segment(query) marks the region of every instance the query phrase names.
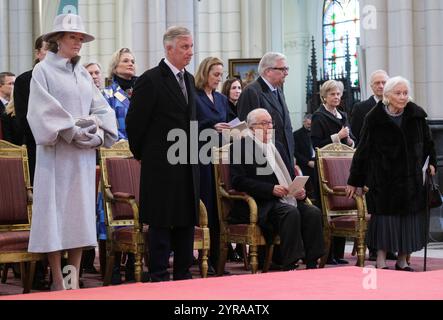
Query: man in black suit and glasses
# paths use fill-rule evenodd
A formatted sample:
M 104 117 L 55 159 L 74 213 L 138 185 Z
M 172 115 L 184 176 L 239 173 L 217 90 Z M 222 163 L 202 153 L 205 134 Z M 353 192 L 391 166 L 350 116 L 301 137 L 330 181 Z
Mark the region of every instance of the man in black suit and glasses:
M 126 120 L 127 131 L 130 148 L 135 158 L 141 160 L 140 213 L 141 222 L 149 225 L 148 242 L 150 259 L 149 266 L 151 282 L 169 281 L 168 265 L 171 249 L 174 252 L 173 280 L 191 279 L 190 267 L 193 261 L 194 226 L 198 224 L 199 196 L 199 172 L 198 161 L 193 164 L 189 161 L 191 132 L 191 121 L 196 121 L 196 112 L 194 78 L 185 68 L 190 62 L 193 56 L 193 37 L 188 29 L 181 27 L 171 27 L 165 32 L 163 40 L 166 58 L 162 60 L 158 66 L 145 72 L 136 82 Z M 173 160 L 168 158 L 168 151 L 177 141 L 168 141 L 168 135 L 175 130 L 186 134 L 186 161 L 175 164 Z
M 240 97 L 237 105 L 239 120 L 246 120 L 248 114 L 253 110 L 259 108 L 263 108 L 267 110 L 271 116 L 274 122 L 275 140 L 284 146 L 285 156 L 289 159 L 292 164 L 294 163 L 294 144 L 293 135 L 289 112 L 282 89 L 285 79 L 289 73 L 289 69 L 286 58 L 282 53 L 270 52 L 264 55 L 259 64 L 258 70 L 260 77 L 244 89 Z M 289 169 L 292 176 L 294 173 L 294 164 Z
M 352 109 L 350 122 L 351 126 L 351 130 L 354 135 L 357 148 L 360 136 L 361 127 L 362 128 L 364 119 L 367 114 L 377 103 L 383 99 L 384 86 L 389 78 L 387 72 L 383 70 L 377 70 L 372 73 L 370 77 L 370 84 L 373 95 L 367 100 L 356 103 Z

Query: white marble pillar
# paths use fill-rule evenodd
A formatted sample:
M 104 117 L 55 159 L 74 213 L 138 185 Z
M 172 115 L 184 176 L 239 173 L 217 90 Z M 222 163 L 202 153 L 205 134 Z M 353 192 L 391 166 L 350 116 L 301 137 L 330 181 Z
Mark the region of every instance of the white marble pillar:
M 166 29 L 166 5 L 165 1 L 152 0 L 148 0 L 147 23 L 144 30 L 140 30 L 134 33 L 134 42 L 142 41 L 146 46 L 147 51 L 143 53 L 145 61 L 144 69 L 140 69 L 141 64 L 137 64 L 140 71 L 157 66 L 161 59 L 165 56 L 163 44 L 163 36 Z M 139 26 L 134 24 L 134 28 Z M 143 37 L 143 40 L 138 38 Z
M 361 79 L 361 83 L 366 87 L 362 91 L 362 99 L 366 99 L 372 94 L 368 78 L 372 72 L 381 69 L 388 71 L 389 64 L 387 59 L 388 49 L 387 2 L 384 0 L 360 0 L 361 34 L 360 44 L 363 51 L 365 61 L 362 61 L 360 65 L 365 68 L 363 73 L 366 77 L 365 79 Z M 376 22 L 376 26 L 372 24 Z M 376 16 L 369 16 L 374 14 Z
M 188 28 L 194 36 L 194 43 L 197 37 L 194 32 L 194 26 L 195 22 L 194 17 L 194 0 L 166 0 L 166 27 L 175 26 L 182 26 Z M 196 62 L 194 57 L 189 66 L 187 66 L 187 70 L 193 73 L 196 68 Z
M 1 39 L 2 47 L 5 46 L 5 48 L 1 50 L 3 58 L 1 57 L 3 71 L 9 71 L 18 75 L 32 67 L 33 53 L 33 19 L 32 8 L 33 10 L 32 0 L 19 0 L 13 1 L 10 0 L 2 2 L 6 3 L 5 11 L 2 10 L 2 34 Z
M 387 33 L 389 36 L 388 55 L 389 71 L 392 76 L 401 75 L 410 80 L 412 85 L 412 95 L 414 95 L 415 84 L 414 69 L 415 64 L 414 57 L 414 23 L 412 7 L 412 0 L 398 0 L 394 1 L 388 1 L 388 17 Z
M 305 1 L 299 0 L 285 0 L 283 3 L 284 22 L 284 52 L 287 57 L 290 71 L 285 84 L 285 95 L 291 117 L 294 130 L 301 127 L 303 116 L 306 111 L 306 88 L 307 66 L 310 58 L 309 54 L 310 46 L 310 36 L 307 30 L 307 5 Z
M 443 108 L 441 102 L 442 98 L 443 80 L 443 32 L 440 31 L 443 18 L 443 0 L 426 0 L 428 1 L 423 1 L 425 6 L 424 11 L 425 30 L 426 48 L 425 53 L 426 69 L 426 88 L 419 88 L 418 83 L 417 84 L 417 92 L 424 92 L 427 99 L 426 105 L 429 117 L 434 120 L 443 120 Z
M 267 32 L 267 25 L 270 21 L 270 17 L 268 12 L 266 12 L 267 4 L 268 0 L 241 0 L 241 21 L 242 43 L 242 56 L 245 58 L 259 58 L 263 56 L 263 54 L 270 50 L 270 47 L 266 47 L 268 42 L 266 38 Z

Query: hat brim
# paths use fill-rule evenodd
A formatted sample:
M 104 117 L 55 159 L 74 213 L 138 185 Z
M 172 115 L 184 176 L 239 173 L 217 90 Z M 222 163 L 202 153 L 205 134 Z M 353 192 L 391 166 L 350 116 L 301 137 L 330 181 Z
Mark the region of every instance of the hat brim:
M 84 37 L 83 43 L 87 43 L 95 40 L 95 37 L 87 33 L 79 31 L 71 31 L 61 30 L 59 31 L 54 31 L 43 35 L 43 40 L 46 41 L 56 34 L 61 33 L 77 33 L 83 35 Z

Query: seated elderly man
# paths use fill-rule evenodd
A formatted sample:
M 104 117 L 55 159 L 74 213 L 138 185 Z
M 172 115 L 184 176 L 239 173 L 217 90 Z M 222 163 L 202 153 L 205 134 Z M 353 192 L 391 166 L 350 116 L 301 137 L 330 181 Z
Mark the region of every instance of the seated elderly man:
M 305 259 L 307 269 L 317 269 L 317 261 L 324 253 L 321 211 L 316 207 L 305 203 L 306 194 L 304 188 L 290 196 L 288 189 L 294 178 L 289 173 L 288 166 L 292 165 L 289 160 L 284 158 L 285 152 L 279 152 L 280 145 L 272 143 L 273 123 L 270 115 L 266 109 L 254 109 L 247 117 L 247 124 L 250 130 L 246 137 L 231 146 L 231 179 L 233 187 L 238 191 L 245 192 L 252 196 L 257 201 L 259 224 L 263 231 L 268 242 L 274 234 L 279 234 L 281 242 L 280 246 L 283 264 L 283 270 L 294 270 L 299 259 Z M 236 202 L 231 213 L 232 223 L 248 223 L 249 215 L 247 206 L 241 202 Z

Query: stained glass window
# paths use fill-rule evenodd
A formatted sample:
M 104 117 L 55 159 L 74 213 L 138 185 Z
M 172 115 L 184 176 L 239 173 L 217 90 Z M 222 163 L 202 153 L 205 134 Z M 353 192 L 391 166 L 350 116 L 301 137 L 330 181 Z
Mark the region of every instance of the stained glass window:
M 346 56 L 347 38 L 349 42 L 349 51 L 351 66 L 351 84 L 358 87 L 358 51 L 357 47 L 359 43 L 360 33 L 360 25 L 359 4 L 359 0 L 324 0 L 323 19 L 323 73 L 329 78 L 339 78 L 343 75 L 346 76 Z

